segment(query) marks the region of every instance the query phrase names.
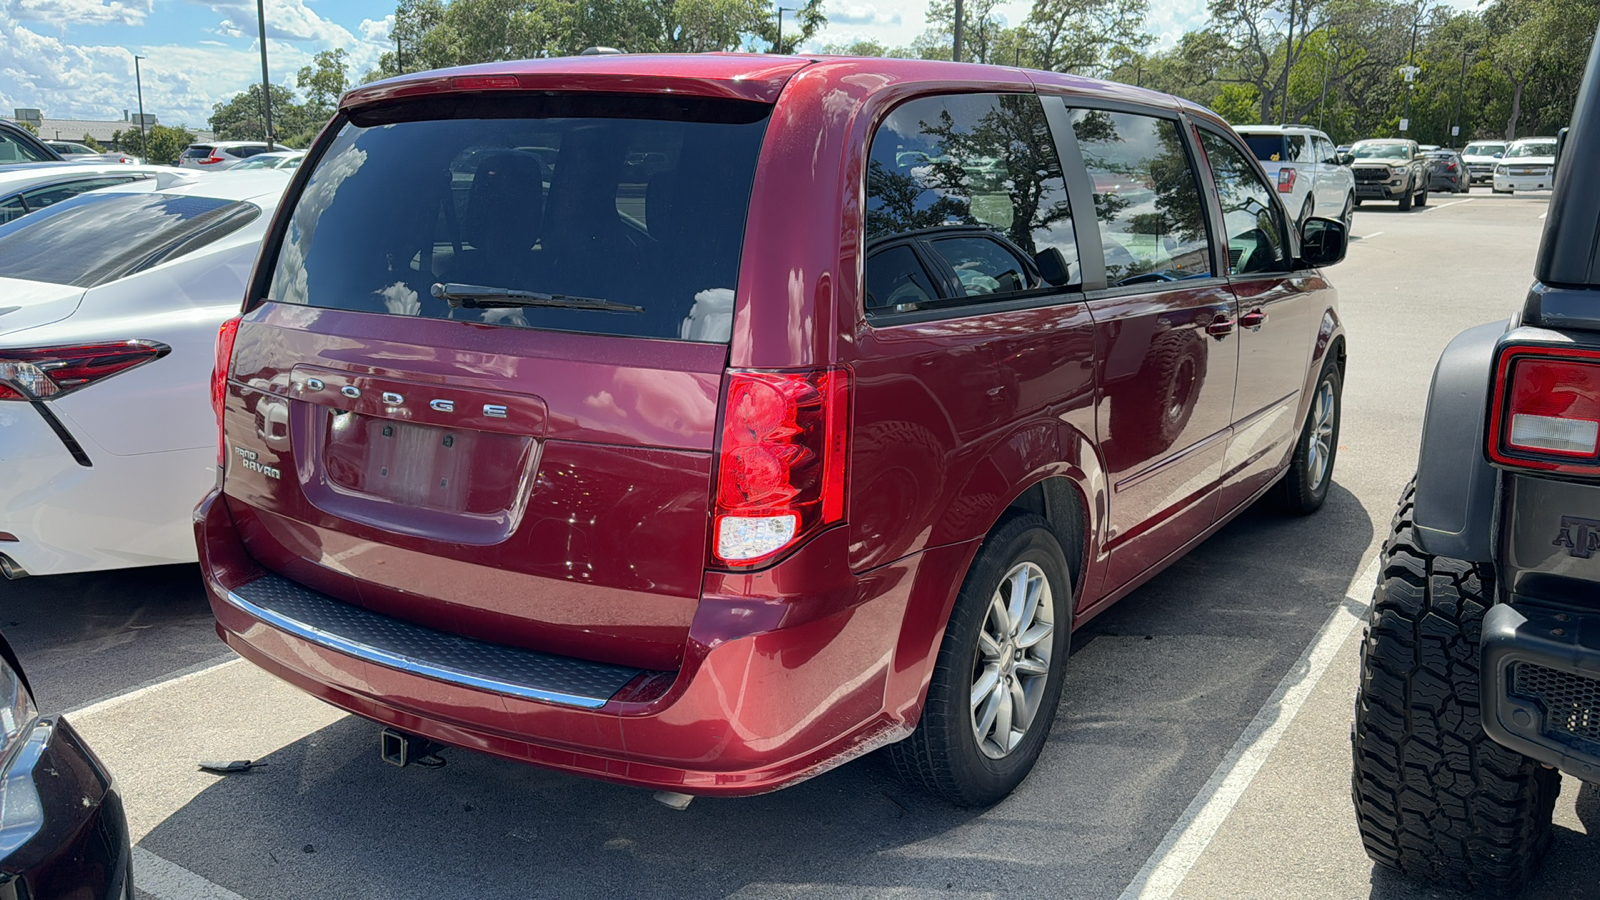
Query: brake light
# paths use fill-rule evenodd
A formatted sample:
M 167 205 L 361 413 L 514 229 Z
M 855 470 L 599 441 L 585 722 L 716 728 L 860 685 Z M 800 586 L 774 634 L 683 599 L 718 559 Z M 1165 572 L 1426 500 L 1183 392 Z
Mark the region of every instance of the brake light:
M 207 158 L 199 160 L 199 165 L 208 165 L 222 162 L 225 158 L 214 154 Z
M 1455 172 L 1458 168 L 1457 164 L 1453 162 L 1449 162 L 1446 166 L 1446 171 L 1451 172 Z
M 1600 351 L 1571 348 L 1514 347 L 1503 350 L 1496 371 L 1495 394 L 1491 414 L 1488 453 L 1491 460 L 1502 465 L 1570 474 L 1600 474 Z
M 848 369 L 837 367 L 806 372 L 734 372 L 729 375 L 724 401 L 722 434 L 717 463 L 712 555 L 716 565 L 745 567 L 770 560 L 826 526 L 843 520 L 845 506 L 849 380 Z
M 1292 192 L 1296 179 L 1296 170 L 1289 168 L 1281 168 L 1278 172 L 1278 178 L 1277 187 L 1279 192 L 1286 193 Z
M 55 399 L 119 373 L 166 355 L 171 349 L 166 345 L 151 341 L 130 340 L 115 343 L 37 348 L 0 349 L 0 400 L 27 401 Z
M 218 426 L 218 459 L 219 473 L 226 459 L 225 432 L 223 426 L 223 416 L 227 385 L 227 380 L 240 317 L 234 317 L 223 322 L 219 329 L 214 349 L 214 365 L 210 385 L 211 402 Z
M 451 86 L 459 90 L 477 90 L 516 89 L 520 87 L 519 79 L 514 75 L 507 74 L 503 75 L 464 75 L 451 78 Z

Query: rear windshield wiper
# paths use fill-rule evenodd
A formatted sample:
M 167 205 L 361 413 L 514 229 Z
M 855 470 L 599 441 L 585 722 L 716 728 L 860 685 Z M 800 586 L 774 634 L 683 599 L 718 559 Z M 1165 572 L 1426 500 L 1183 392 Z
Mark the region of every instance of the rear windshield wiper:
M 456 283 L 445 284 L 435 283 L 431 288 L 432 297 L 445 300 L 452 308 L 482 309 L 532 307 L 546 307 L 617 312 L 639 313 L 644 311 L 643 307 L 601 299 Z

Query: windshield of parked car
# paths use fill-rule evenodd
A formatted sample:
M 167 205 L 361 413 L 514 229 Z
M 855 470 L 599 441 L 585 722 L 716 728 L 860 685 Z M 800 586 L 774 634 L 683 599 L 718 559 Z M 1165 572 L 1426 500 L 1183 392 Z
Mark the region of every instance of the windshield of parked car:
M 268 300 L 327 308 L 612 335 L 710 342 L 729 341 L 745 222 L 757 158 L 771 108 L 765 104 L 705 98 L 530 93 L 513 96 L 447 95 L 354 114 L 324 149 L 295 205 L 281 248 L 277 248 Z M 596 299 L 643 310 L 623 313 L 584 308 L 459 309 L 433 294 L 435 283 Z
M 1522 143 L 1512 144 L 1504 158 L 1554 157 L 1556 150 L 1556 142 L 1534 142 Z
M 1507 144 L 1501 143 L 1492 143 L 1474 142 L 1467 145 L 1462 151 L 1462 155 L 1487 156 L 1492 156 L 1496 153 L 1504 153 Z
M 1372 159 L 1386 159 L 1407 160 L 1412 156 L 1408 145 L 1392 143 L 1357 143 L 1352 150 L 1353 156 L 1357 158 Z
M 188 253 L 242 227 L 259 215 L 260 209 L 251 203 L 213 198 L 152 193 L 89 192 L 0 226 L 0 277 L 91 287 Z

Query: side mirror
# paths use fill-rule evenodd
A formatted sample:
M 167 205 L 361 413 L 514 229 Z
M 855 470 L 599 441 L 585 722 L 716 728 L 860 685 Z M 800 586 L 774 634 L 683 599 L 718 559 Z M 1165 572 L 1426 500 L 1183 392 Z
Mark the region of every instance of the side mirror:
M 1301 258 L 1307 267 L 1319 268 L 1332 265 L 1344 260 L 1348 247 L 1348 230 L 1344 223 L 1337 220 L 1319 217 L 1308 217 L 1301 227 Z
M 1060 287 L 1071 283 L 1070 266 L 1061 250 L 1055 247 L 1048 247 L 1035 254 L 1034 261 L 1044 281 L 1053 286 Z
M 1503 151 L 1493 153 L 1493 158 L 1497 159 L 1501 159 L 1505 155 Z
M 1336 163 L 1343 166 L 1350 166 L 1354 161 L 1354 154 L 1346 153 L 1336 155 L 1335 160 Z

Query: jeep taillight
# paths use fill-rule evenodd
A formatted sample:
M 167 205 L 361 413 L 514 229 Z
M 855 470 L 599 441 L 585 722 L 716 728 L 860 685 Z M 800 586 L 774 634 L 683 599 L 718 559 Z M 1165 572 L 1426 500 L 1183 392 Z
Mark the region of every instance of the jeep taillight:
M 717 461 L 713 518 L 712 559 L 716 565 L 746 567 L 772 560 L 826 526 L 843 520 L 845 506 L 848 410 L 850 381 L 848 369 L 838 367 L 804 372 L 730 372 L 723 402 L 723 423 Z
M 1296 170 L 1285 167 L 1278 170 L 1277 188 L 1279 192 L 1286 193 L 1292 192 L 1296 179 Z
M 0 349 L 0 400 L 52 400 L 165 355 L 171 351 L 167 345 L 152 341 L 129 340 L 120 342 L 33 348 Z
M 218 431 L 218 457 L 219 475 L 226 458 L 225 432 L 223 426 L 223 415 L 227 392 L 227 381 L 235 341 L 241 317 L 235 317 L 222 322 L 214 346 L 214 362 L 210 386 L 211 404 L 217 421 Z
M 1600 475 L 1600 351 L 1566 347 L 1511 347 L 1502 351 L 1497 367 L 1487 449 L 1491 461 L 1506 466 L 1569 474 Z

